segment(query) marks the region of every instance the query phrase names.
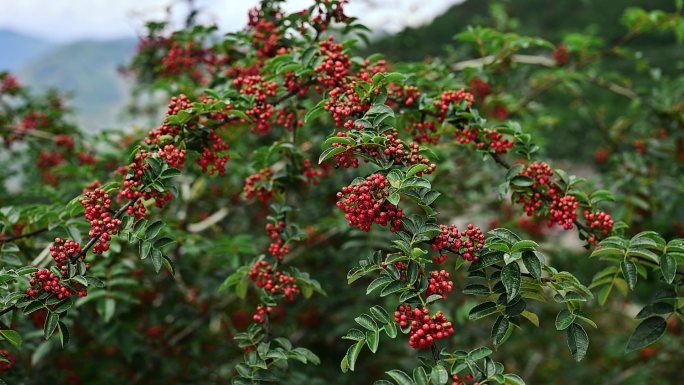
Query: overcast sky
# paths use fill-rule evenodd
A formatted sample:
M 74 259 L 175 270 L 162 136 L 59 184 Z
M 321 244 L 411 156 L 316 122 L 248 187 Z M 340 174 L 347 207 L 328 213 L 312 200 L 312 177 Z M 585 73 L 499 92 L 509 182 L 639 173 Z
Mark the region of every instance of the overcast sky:
M 173 2 L 182 3 L 178 0 L 0 0 L 0 29 L 8 29 L 27 34 L 47 40 L 60 43 L 86 39 L 111 39 L 136 36 L 137 32 L 141 32 L 142 21 L 162 18 L 168 5 Z M 454 4 L 464 0 L 353 0 L 345 7 L 347 15 L 359 17 L 362 23 L 372 28 L 393 33 L 402 29 L 406 26 L 417 26 L 428 22 Z M 216 22 L 223 31 L 235 31 L 241 29 L 246 23 L 248 10 L 257 4 L 259 0 L 194 0 L 201 9 L 206 10 L 203 22 Z M 295 12 L 310 6 L 312 0 L 288 0 L 283 7 L 289 12 Z M 185 5 L 179 4 L 173 8 L 179 22 L 184 14 Z

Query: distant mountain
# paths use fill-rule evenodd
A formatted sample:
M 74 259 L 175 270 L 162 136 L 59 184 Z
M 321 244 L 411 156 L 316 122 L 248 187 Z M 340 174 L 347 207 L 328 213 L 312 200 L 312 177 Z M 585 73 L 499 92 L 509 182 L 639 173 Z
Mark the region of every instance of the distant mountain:
M 73 92 L 73 98 L 69 104 L 75 109 L 75 114 L 81 127 L 87 131 L 96 131 L 116 125 L 118 116 L 130 93 L 130 87 L 117 72 L 117 67 L 127 62 L 133 56 L 137 40 L 133 38 L 109 41 L 83 41 L 61 46 L 33 60 L 16 71 L 17 76 L 20 82 L 38 90 L 50 87 L 66 92 Z
M 13 71 L 30 61 L 55 48 L 57 44 L 52 43 L 36 38 L 9 30 L 0 29 L 0 71 L 8 70 Z

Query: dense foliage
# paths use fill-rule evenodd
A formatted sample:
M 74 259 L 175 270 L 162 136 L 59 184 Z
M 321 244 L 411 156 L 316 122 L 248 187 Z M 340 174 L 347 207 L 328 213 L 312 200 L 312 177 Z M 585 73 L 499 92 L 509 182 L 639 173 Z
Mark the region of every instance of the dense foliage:
M 684 241 L 681 229 L 684 149 L 684 77 L 665 79 L 652 70 L 648 88 L 631 88 L 628 78 L 601 70 L 603 57 L 622 56 L 649 71 L 648 64 L 626 45 L 639 36 L 659 32 L 684 37 L 681 1 L 674 12 L 627 9 L 621 18 L 627 33 L 610 46 L 590 35 L 571 34 L 558 44 L 514 33 L 501 13 L 492 28 L 477 26 L 455 35 L 474 57 L 456 62 L 440 58 L 415 63 L 389 63 L 380 54 L 353 56 L 367 29 L 345 13 L 343 0 L 318 0 L 309 8 L 287 16 L 276 1 L 263 1 L 242 31 L 218 37 L 217 28 L 195 25 L 189 16 L 187 29 L 171 32 L 165 22 L 152 22 L 133 62 L 122 71 L 137 81 L 141 112 L 162 92 L 170 98 L 162 124 L 148 132 L 109 131 L 88 137 L 71 125 L 59 95 L 34 96 L 7 73 L 0 74 L 0 131 L 5 145 L 0 203 L 2 379 L 9 383 L 83 382 L 182 383 L 308 383 L 438 384 L 619 382 L 630 376 L 668 383 L 680 381 L 681 338 Z M 588 180 L 557 168 L 548 147 L 560 140 L 584 140 L 558 134 L 544 101 L 552 90 L 572 98 L 577 116 L 590 116 L 604 143 L 597 151 L 591 171 L 581 159 L 563 168 L 593 174 Z M 587 99 L 591 85 L 625 98 L 629 106 L 610 123 Z M 633 351 L 640 351 L 644 366 L 635 365 Z M 568 349 L 559 354 L 555 340 L 562 340 Z M 635 313 L 620 304 L 641 304 Z M 623 336 L 615 325 L 631 329 Z M 602 371 L 581 370 L 587 364 Z

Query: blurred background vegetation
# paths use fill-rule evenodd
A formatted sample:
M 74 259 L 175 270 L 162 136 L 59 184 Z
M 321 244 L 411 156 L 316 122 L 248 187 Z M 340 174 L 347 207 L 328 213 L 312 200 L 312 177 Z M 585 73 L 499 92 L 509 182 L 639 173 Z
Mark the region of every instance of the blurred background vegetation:
M 604 308 L 595 307 L 588 313 L 598 324 L 599 330 L 589 330 L 591 340 L 590 353 L 581 364 L 574 363 L 565 345 L 565 334 L 556 332 L 552 325 L 557 309 L 552 306 L 530 306 L 546 324 L 539 328 L 526 327 L 523 333 L 516 333 L 495 355 L 506 365 L 507 371 L 518 373 L 530 384 L 669 384 L 684 383 L 684 372 L 672 364 L 684 361 L 679 328 L 659 340 L 656 349 L 622 355 L 626 342 L 637 323 L 632 318 L 650 298 L 648 294 L 643 299 L 633 295 L 629 303 L 616 294 Z M 428 24 L 379 39 L 358 52 L 362 56 L 377 52 L 385 53 L 389 61 L 422 61 L 430 57 L 447 57 L 453 61 L 469 60 L 479 55 L 465 45 L 454 41 L 453 36 L 470 26 L 483 25 L 497 27 L 523 35 L 539 36 L 556 44 L 572 33 L 590 34 L 608 44 L 621 38 L 627 29 L 618 22 L 626 6 L 637 6 L 647 9 L 674 10 L 674 0 L 520 0 L 491 3 L 483 0 L 468 0 L 452 7 Z M 74 93 L 72 104 L 79 124 L 87 133 L 117 127 L 122 120 L 121 110 L 130 102 L 131 84 L 117 73 L 118 66 L 127 63 L 135 52 L 136 40 L 88 41 L 57 45 L 8 31 L 0 31 L 0 70 L 8 69 L 16 72 L 21 83 L 38 88 L 49 86 Z M 300 343 L 318 354 L 330 369 L 344 355 L 348 344 L 339 338 L 352 325 L 351 316 L 368 310 L 363 284 L 346 287 L 345 295 L 297 302 L 286 310 L 287 317 L 298 316 L 298 322 L 291 322 L 281 330 L 301 338 Z M 552 91 L 543 97 L 544 113 L 551 123 L 537 128 L 547 159 L 572 162 L 570 169 L 578 174 L 590 175 L 597 170 L 593 164 L 594 152 L 603 141 L 591 118 L 571 107 L 575 99 L 566 93 Z M 457 166 L 459 175 L 469 175 L 445 187 L 453 200 L 443 203 L 441 210 L 487 228 L 488 212 L 499 210 L 491 198 L 494 185 L 495 166 L 464 159 L 473 156 L 462 151 L 446 153 L 443 177 L 447 180 Z M 618 58 L 608 58 L 603 61 L 601 73 L 609 78 L 615 72 L 614 80 L 626 86 L 641 87 L 655 77 L 672 77 L 684 69 L 684 51 L 672 35 L 647 34 L 627 46 L 648 58 L 650 67 L 658 70 L 640 71 L 638 63 Z M 382 229 L 370 234 L 348 231 L 342 240 L 321 248 L 316 254 L 331 253 L 330 259 L 308 257 L 303 270 L 311 271 L 330 293 L 332 281 L 337 289 L 344 283 L 347 270 L 354 264 L 348 255 L 366 255 L 370 250 L 389 244 L 387 232 Z M 363 356 L 356 372 L 343 375 L 333 370 L 325 374 L 313 366 L 298 366 L 291 373 L 290 383 L 369 383 L 384 371 L 402 364 L 412 368 L 416 361 L 403 342 L 388 346 L 381 356 Z M 589 263 L 573 232 L 566 232 L 562 240 L 555 236 L 535 238 L 552 258 L 551 264 L 561 270 L 571 270 L 583 282 L 590 282 L 599 263 Z M 476 300 L 456 294 L 447 311 L 458 327 L 453 348 L 466 348 L 489 342 L 489 328 L 494 321 L 468 322 L 468 311 Z M 630 100 L 598 87 L 586 97 L 588 102 L 600 110 L 608 121 L 622 115 Z M 454 293 L 459 293 L 466 283 L 462 272 L 454 275 Z M 482 196 L 488 207 L 464 207 L 460 202 L 477 202 Z M 643 283 L 641 293 L 654 293 L 658 283 Z M 314 223 L 317 216 L 308 212 L 302 223 Z M 224 275 L 207 284 L 215 289 Z M 90 325 L 93 335 L 101 332 L 100 326 Z M 231 176 L 238 187 L 245 177 Z M 513 216 L 506 225 L 515 225 L 518 216 Z M 236 245 L 239 240 L 227 238 L 226 243 Z M 240 311 L 240 304 L 234 304 L 233 315 Z M 189 257 L 202 254 L 199 250 L 189 252 Z M 334 192 L 339 186 L 332 185 L 325 188 Z M 227 345 L 218 349 L 237 350 Z M 201 352 L 202 346 L 193 346 L 194 350 Z M 239 152 L 250 147 L 234 148 Z M 298 331 L 306 327 L 305 335 Z

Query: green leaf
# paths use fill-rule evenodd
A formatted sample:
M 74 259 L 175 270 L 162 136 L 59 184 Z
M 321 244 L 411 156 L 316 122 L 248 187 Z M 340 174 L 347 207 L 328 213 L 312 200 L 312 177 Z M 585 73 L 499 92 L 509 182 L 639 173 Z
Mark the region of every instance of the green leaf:
M 583 359 L 586 354 L 589 345 L 589 341 L 588 336 L 582 326 L 576 323 L 572 323 L 566 331 L 567 335 L 567 343 L 570 350 L 575 360 L 579 362 Z
M 152 262 L 157 273 L 160 271 L 162 264 L 162 255 L 161 251 L 157 249 L 153 249 L 151 256 Z
M 443 366 L 439 365 L 435 365 L 432 369 L 430 378 L 431 380 L 431 385 L 445 385 L 449 378 L 449 375 L 447 371 Z
M 398 370 L 391 370 L 386 372 L 389 376 L 393 378 L 399 385 L 414 385 L 412 378 L 409 375 L 402 371 Z
M 594 257 L 610 255 L 618 255 L 622 256 L 625 254 L 625 250 L 614 247 L 605 247 L 603 246 L 593 251 L 589 258 Z
M 320 155 L 318 163 L 319 164 L 323 163 L 326 160 L 331 158 L 336 155 L 341 153 L 347 151 L 347 147 L 331 147 L 327 149 Z
M 369 330 L 374 331 L 378 330 L 378 327 L 376 323 L 372 318 L 372 317 L 366 314 L 363 314 L 358 317 L 355 318 L 355 321 L 363 327 Z
M 67 345 L 70 340 L 70 335 L 69 331 L 67 327 L 63 322 L 59 321 L 58 323 L 58 327 L 60 335 L 60 340 L 62 347 L 63 348 Z
M 381 307 L 381 306 L 377 305 L 370 308 L 370 310 L 371 314 L 377 319 L 381 322 L 386 323 L 387 323 L 391 322 L 389 314 Z
M 376 353 L 379 343 L 379 331 L 370 332 L 372 331 L 370 331 L 366 333 L 366 334 L 368 346 L 372 353 Z
M 521 282 L 521 276 L 520 269 L 517 263 L 514 262 L 507 265 L 502 269 L 501 276 L 502 281 L 506 289 L 508 296 L 509 301 L 515 297 L 516 297 L 520 290 Z
M 555 323 L 556 329 L 560 331 L 564 330 L 570 326 L 575 320 L 575 316 L 567 309 L 562 309 L 558 314 Z
M 401 279 L 397 279 L 386 286 L 382 289 L 380 296 L 383 297 L 407 288 L 406 282 L 402 281 Z
M 68 297 L 56 304 L 52 311 L 55 313 L 61 313 L 66 311 L 70 309 L 73 305 L 73 300 L 70 298 L 72 297 Z
M 469 320 L 475 320 L 487 316 L 497 311 L 496 302 L 486 302 L 479 304 L 471 309 L 469 312 Z
M 407 172 L 405 176 L 407 178 L 414 176 L 416 173 L 421 172 L 428 169 L 429 168 L 427 165 L 423 164 L 419 164 L 412 166 Z
M 637 274 L 637 269 L 635 264 L 629 259 L 625 259 L 621 264 L 622 273 L 624 277 L 630 288 L 630 289 L 634 290 L 637 280 L 638 275 Z
M 529 240 L 523 240 L 514 244 L 511 249 L 511 252 L 514 252 L 524 250 L 533 250 L 537 247 L 539 246 L 536 242 Z
M 663 276 L 666 282 L 670 284 L 673 282 L 677 272 L 676 270 L 677 266 L 677 262 L 673 256 L 669 254 L 664 254 L 661 258 L 661 268 Z
M 425 179 L 421 177 L 411 177 L 405 180 L 404 180 L 401 186 L 401 189 L 414 188 L 426 188 L 430 190 L 431 186 L 430 182 Z
M 221 111 L 229 115 L 232 115 L 237 117 L 241 119 L 243 119 L 247 122 L 251 122 L 251 119 L 242 111 L 234 109 L 230 109 L 232 110 L 227 110 Z
M 381 274 L 381 275 L 370 283 L 367 289 L 367 293 L 365 294 L 370 294 L 370 293 L 378 288 L 387 286 L 387 285 L 393 281 L 393 280 L 389 275 L 385 274 Z
M 179 176 L 183 174 L 182 173 L 179 169 L 171 167 L 163 171 L 160 176 L 162 179 L 166 179 Z
M 326 112 L 324 105 L 321 105 L 314 108 L 313 108 L 306 113 L 304 120 L 305 123 L 307 123 Z
M 85 279 L 85 281 L 84 285 L 86 284 L 95 287 L 100 288 L 105 287 L 105 283 L 103 282 L 99 279 L 95 277 L 91 276 L 87 276 L 83 278 Z
M 139 243 L 140 254 L 140 258 L 142 259 L 146 259 L 149 255 L 152 249 L 152 245 L 153 244 L 148 241 L 143 241 Z
M 35 300 L 31 302 L 23 309 L 23 314 L 29 314 L 39 309 L 41 309 L 45 306 L 39 300 Z
M 526 250 L 522 252 L 522 259 L 523 263 L 532 276 L 539 281 L 541 278 L 542 268 L 542 264 L 537 256 L 534 252 Z
M 649 345 L 658 340 L 664 333 L 666 329 L 667 323 L 662 317 L 656 316 L 652 316 L 652 317 L 645 319 L 636 329 L 630 338 L 625 352 L 628 353 L 640 349 Z
M 481 284 L 469 284 L 463 289 L 463 293 L 465 294 L 476 295 L 488 295 L 491 293 L 489 287 L 485 285 Z
M 11 330 L 0 330 L 0 334 L 4 337 L 13 345 L 19 347 L 22 343 L 22 339 L 18 332 Z
M 364 340 L 366 338 L 365 334 L 361 330 L 353 328 L 347 332 L 347 335 L 342 337 L 342 339 L 348 339 L 358 341 Z
M 525 166 L 521 164 L 515 164 L 507 171 L 506 180 L 509 181 L 523 170 L 525 169 Z
M 361 350 L 362 350 L 363 345 L 367 342 L 364 340 L 358 342 L 350 347 L 347 352 L 346 358 L 348 368 L 353 371 L 355 367 L 355 363 Z
M 574 309 L 572 312 L 573 316 L 574 315 L 578 318 L 588 323 L 592 326 L 596 328 L 598 328 L 596 324 L 590 319 L 588 315 L 579 309 Z
M 522 175 L 518 175 L 513 177 L 510 181 L 511 184 L 520 187 L 528 187 L 534 185 L 535 181 L 533 179 L 528 176 Z
M 484 358 L 485 357 L 489 356 L 493 353 L 492 350 L 486 347 L 479 347 L 468 353 L 468 358 L 471 360 L 476 361 Z
M 51 312 L 49 312 L 46 318 L 45 324 L 44 327 L 44 333 L 45 339 L 49 339 L 50 337 L 53 333 L 58 324 L 59 320 L 59 315 L 55 313 Z
M 514 374 L 504 374 L 505 380 L 505 384 L 516 385 L 526 385 L 524 381 L 518 376 Z
M 426 373 L 423 367 L 419 366 L 420 367 L 415 368 L 413 372 L 413 379 L 416 385 L 427 385 L 428 383 L 428 378 Z
M 386 325 L 383 328 L 387 334 L 390 338 L 395 338 L 397 334 L 397 330 L 396 327 L 394 323 L 390 323 Z
M 144 236 L 146 239 L 150 239 L 155 237 L 166 224 L 166 223 L 160 220 L 157 220 L 150 224 L 147 228 Z
M 503 228 L 497 228 L 499 229 L 490 230 L 487 234 L 494 236 L 502 240 L 508 244 L 513 245 L 521 240 L 519 236 L 507 229 Z
M 507 318 L 502 315 L 500 315 L 495 322 L 492 328 L 491 335 L 491 339 L 494 345 L 497 346 L 501 344 L 504 340 L 508 331 L 509 327 L 509 322 Z
M 658 256 L 650 250 L 642 248 L 631 248 L 631 246 L 627 253 L 627 256 L 638 256 L 650 259 L 651 260 L 656 263 L 660 262 L 659 261 Z

